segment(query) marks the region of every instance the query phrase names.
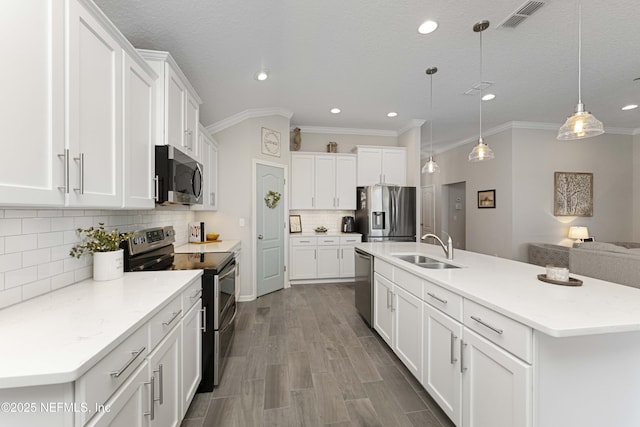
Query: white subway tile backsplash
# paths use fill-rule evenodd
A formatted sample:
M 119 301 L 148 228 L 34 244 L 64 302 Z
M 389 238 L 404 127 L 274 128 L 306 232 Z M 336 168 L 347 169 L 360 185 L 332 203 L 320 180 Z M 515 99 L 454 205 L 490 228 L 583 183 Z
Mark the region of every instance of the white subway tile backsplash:
M 63 232 L 51 232 L 49 233 L 42 233 L 38 234 L 38 248 L 46 248 L 60 245 L 64 244 L 63 237 Z
M 9 236 L 5 238 L 5 253 L 9 253 L 22 252 L 36 249 L 38 247 L 38 243 L 37 234 L 25 234 L 27 235 Z
M 22 253 L 14 253 L 12 254 L 0 255 L 0 272 L 4 272 L 21 268 L 22 266 Z
M 0 219 L 0 236 L 20 235 L 22 232 L 22 223 L 21 219 Z
M 47 278 L 48 279 L 40 280 L 22 286 L 22 299 L 28 299 L 47 293 L 51 291 L 51 279 Z
M 176 231 L 176 246 L 187 242 L 187 225 L 194 219 L 194 214 L 185 207 L 162 207 L 151 211 L 120 211 L 98 210 L 48 209 L 0 209 L 0 308 L 76 283 L 92 276 L 92 256 L 84 256 L 80 260 L 70 257 L 69 253 L 74 244 L 80 240 L 75 228 L 87 228 L 103 222 L 108 230 L 116 228 L 122 232 L 157 226 L 173 225 Z
M 37 217 L 38 215 L 38 211 L 36 210 L 32 210 L 10 209 L 6 209 L 5 212 L 5 218 L 22 218 Z
M 51 248 L 45 248 L 43 249 L 38 249 L 34 250 L 26 251 L 22 253 L 22 266 L 27 267 L 47 263 L 51 261 Z
M 33 267 L 24 268 L 17 270 L 7 271 L 5 274 L 5 288 L 8 289 L 14 287 L 23 285 L 37 280 L 37 267 L 33 266 Z
M 22 227 L 23 233 L 34 233 L 51 232 L 51 218 L 26 218 L 22 220 Z
M 38 210 L 37 212 L 37 216 L 40 217 L 50 217 L 48 218 L 55 217 L 59 217 L 63 216 L 63 211 L 59 210 Z
M 1 308 L 18 303 L 22 300 L 22 287 L 16 287 L 14 288 L 8 289 L 0 292 L 0 308 Z
M 54 290 L 67 286 L 74 283 L 74 272 L 68 272 L 52 277 L 51 280 L 51 289 Z
M 64 264 L 62 260 L 58 261 L 47 263 L 38 265 L 38 279 L 42 279 L 47 278 L 63 273 Z
M 60 217 L 58 218 L 51 218 L 51 232 L 57 231 L 74 230 L 74 223 L 73 218 L 67 217 Z

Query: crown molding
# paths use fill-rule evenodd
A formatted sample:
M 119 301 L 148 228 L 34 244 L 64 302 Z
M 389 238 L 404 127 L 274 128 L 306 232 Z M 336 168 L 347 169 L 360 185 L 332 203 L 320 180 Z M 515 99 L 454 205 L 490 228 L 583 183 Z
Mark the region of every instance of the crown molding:
M 197 92 L 170 53 L 165 51 L 159 51 L 143 49 L 137 49 L 138 54 L 146 60 L 165 62 L 169 63 L 174 72 L 179 76 L 182 82 L 187 88 L 191 96 L 193 96 L 199 104 L 204 103 L 197 93 Z
M 389 130 L 365 129 L 350 128 L 328 127 L 308 126 L 298 125 L 296 126 L 292 126 L 292 129 L 296 128 L 300 128 L 301 132 L 312 134 L 328 134 L 351 135 L 374 136 L 385 136 L 398 137 L 398 132 Z
M 205 127 L 210 134 L 214 134 L 240 123 L 248 119 L 271 116 L 281 116 L 290 120 L 293 115 L 293 112 L 287 109 L 275 107 L 277 108 L 264 108 L 248 109 L 219 121 Z
M 404 134 L 406 132 L 411 129 L 421 127 L 426 121 L 427 120 L 416 119 L 412 119 L 403 127 L 399 130 L 397 132 L 397 136 Z

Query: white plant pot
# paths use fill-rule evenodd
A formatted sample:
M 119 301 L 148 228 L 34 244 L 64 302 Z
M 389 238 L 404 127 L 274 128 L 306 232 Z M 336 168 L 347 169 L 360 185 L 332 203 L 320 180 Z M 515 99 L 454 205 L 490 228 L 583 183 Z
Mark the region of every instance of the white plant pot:
M 124 273 L 123 260 L 123 248 L 116 251 L 106 252 L 97 252 L 93 254 L 93 279 L 97 281 L 105 281 L 117 279 L 122 277 Z

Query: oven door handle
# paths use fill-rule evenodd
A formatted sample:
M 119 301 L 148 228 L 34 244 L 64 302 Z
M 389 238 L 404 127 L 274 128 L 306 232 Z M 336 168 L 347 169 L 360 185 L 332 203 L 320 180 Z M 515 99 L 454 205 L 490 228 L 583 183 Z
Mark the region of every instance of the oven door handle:
M 223 275 L 219 276 L 218 280 L 220 281 L 233 274 L 235 274 L 235 269 L 236 271 L 235 265 L 233 268 Z
M 221 334 L 231 327 L 233 324 L 236 317 L 238 311 L 236 307 L 236 310 L 235 310 L 232 318 L 231 319 L 224 328 L 225 329 L 222 329 L 218 332 Z

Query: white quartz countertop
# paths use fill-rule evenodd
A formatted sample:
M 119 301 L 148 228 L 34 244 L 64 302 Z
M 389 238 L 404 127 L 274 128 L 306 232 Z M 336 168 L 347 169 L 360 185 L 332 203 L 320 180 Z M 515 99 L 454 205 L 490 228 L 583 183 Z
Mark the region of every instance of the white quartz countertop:
M 241 245 L 241 240 L 221 240 L 219 241 L 211 241 L 207 243 L 188 243 L 175 248 L 175 253 L 197 253 L 220 252 L 234 252 L 240 249 Z
M 521 262 L 455 249 L 453 261 L 447 260 L 440 246 L 418 243 L 385 242 L 381 243 L 359 243 L 356 247 L 394 265 L 505 315 L 546 334 L 555 337 L 563 337 L 634 331 L 640 331 L 640 289 L 634 288 L 574 274 L 569 276 L 583 281 L 583 285 L 578 287 L 560 286 L 539 281 L 536 275 L 545 273 L 545 268 Z M 401 260 L 391 255 L 400 253 L 418 253 L 463 267 L 455 269 L 426 269 Z
M 202 275 L 202 270 L 141 272 L 125 273 L 123 278 L 105 282 L 86 280 L 7 308 L 0 310 L 0 388 L 8 388 L 71 382 L 77 379 L 174 298 L 180 294 L 191 281 Z

